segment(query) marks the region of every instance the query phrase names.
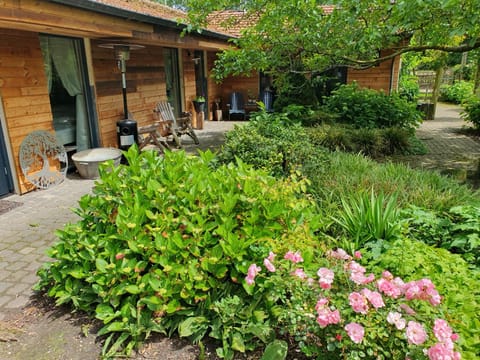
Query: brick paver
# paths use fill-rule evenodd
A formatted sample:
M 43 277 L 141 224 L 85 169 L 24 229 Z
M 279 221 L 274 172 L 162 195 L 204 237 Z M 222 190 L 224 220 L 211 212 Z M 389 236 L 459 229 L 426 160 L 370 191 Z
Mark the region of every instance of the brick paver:
M 439 104 L 436 113 L 435 120 L 424 121 L 417 131 L 417 137 L 425 143 L 428 149 L 428 154 L 421 156 L 411 158 L 411 164 L 417 166 L 427 169 L 439 170 L 444 173 L 452 173 L 452 170 L 464 170 L 464 172 L 477 172 L 479 168 L 480 150 L 480 140 L 463 135 L 458 131 L 463 127 L 470 126 L 460 116 L 461 109 L 458 105 L 443 104 Z

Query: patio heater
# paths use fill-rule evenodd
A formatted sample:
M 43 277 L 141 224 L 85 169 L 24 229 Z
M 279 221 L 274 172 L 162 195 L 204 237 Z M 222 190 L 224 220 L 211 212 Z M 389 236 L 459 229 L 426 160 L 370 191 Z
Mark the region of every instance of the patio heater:
M 98 47 L 113 49 L 115 58 L 118 67 L 121 72 L 124 119 L 117 121 L 117 132 L 119 148 L 126 151 L 132 144 L 137 142 L 138 135 L 137 122 L 129 118 L 128 104 L 127 99 L 126 68 L 126 61 L 130 59 L 130 51 L 144 48 L 144 46 L 135 44 L 110 43 L 108 44 L 102 44 Z

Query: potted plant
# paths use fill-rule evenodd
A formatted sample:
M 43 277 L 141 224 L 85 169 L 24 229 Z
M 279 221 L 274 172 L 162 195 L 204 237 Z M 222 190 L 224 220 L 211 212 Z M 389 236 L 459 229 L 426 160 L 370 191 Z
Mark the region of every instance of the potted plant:
M 196 112 L 203 112 L 205 109 L 205 97 L 200 95 L 201 96 L 197 96 L 193 101 L 194 107 Z

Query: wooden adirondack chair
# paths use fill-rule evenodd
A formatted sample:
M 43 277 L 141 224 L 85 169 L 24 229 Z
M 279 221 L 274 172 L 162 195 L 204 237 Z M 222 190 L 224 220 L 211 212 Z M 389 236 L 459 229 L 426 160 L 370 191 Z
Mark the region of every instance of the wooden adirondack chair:
M 171 105 L 165 101 L 161 101 L 163 102 L 158 102 L 154 110 L 158 117 L 160 121 L 172 121 L 171 134 L 177 146 L 182 147 L 180 138 L 182 135 L 186 135 L 190 136 L 193 140 L 195 144 L 199 145 L 199 141 L 194 131 L 192 125 L 191 114 L 186 112 L 182 112 L 181 117 L 176 118 L 173 112 Z

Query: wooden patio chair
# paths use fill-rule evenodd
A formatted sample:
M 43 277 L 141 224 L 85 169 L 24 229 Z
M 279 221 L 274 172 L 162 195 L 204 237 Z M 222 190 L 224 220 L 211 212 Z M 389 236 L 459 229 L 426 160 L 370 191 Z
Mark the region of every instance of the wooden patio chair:
M 171 149 L 166 140 L 166 137 L 172 133 L 171 126 L 171 122 L 165 122 L 155 122 L 154 124 L 140 127 L 138 128 L 139 142 L 139 149 L 142 149 L 148 145 L 152 144 L 156 146 L 162 154 L 166 149 L 171 150 Z
M 181 116 L 176 119 L 171 106 L 167 101 L 162 101 L 158 102 L 154 110 L 158 117 L 160 121 L 171 122 L 171 134 L 174 140 L 178 147 L 182 147 L 180 137 L 183 135 L 188 135 L 193 139 L 194 143 L 198 145 L 199 141 L 193 129 L 192 124 L 191 114 L 187 112 L 182 112 Z

